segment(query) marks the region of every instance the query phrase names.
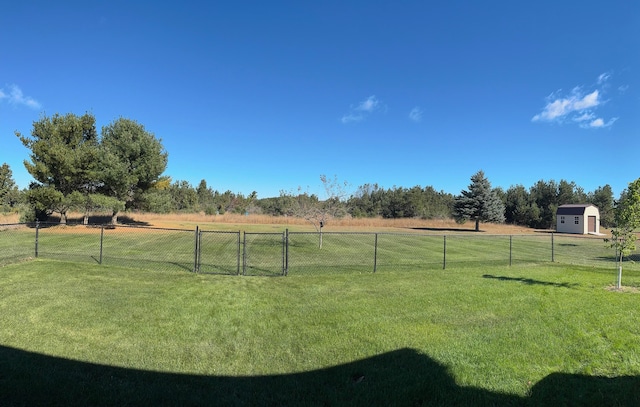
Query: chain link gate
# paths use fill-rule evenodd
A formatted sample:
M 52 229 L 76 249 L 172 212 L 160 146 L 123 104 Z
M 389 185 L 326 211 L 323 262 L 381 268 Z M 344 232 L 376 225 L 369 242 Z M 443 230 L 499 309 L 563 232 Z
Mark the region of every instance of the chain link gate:
M 241 235 L 240 231 L 207 231 L 199 230 L 196 245 L 196 272 L 210 274 L 238 275 L 240 273 L 241 239 Z
M 281 233 L 254 233 L 244 232 L 243 238 L 242 271 L 242 275 L 265 276 L 282 276 L 287 274 L 287 237 L 288 233 L 286 231 Z

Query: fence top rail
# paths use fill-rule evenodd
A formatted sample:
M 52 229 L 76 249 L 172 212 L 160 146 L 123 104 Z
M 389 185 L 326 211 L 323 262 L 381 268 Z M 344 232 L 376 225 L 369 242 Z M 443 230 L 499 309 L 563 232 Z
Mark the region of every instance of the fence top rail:
M 200 230 L 200 232 L 204 234 L 205 233 L 225 234 L 233 234 L 238 235 L 242 232 L 240 231 L 225 231 L 207 230 Z
M 194 232 L 194 229 L 167 228 L 156 227 L 141 225 L 119 225 L 103 224 L 98 226 L 108 228 L 126 228 L 135 229 L 152 230 L 173 231 Z
M 471 231 L 468 233 L 426 233 L 380 232 L 359 232 L 339 231 L 327 232 L 323 231 L 322 234 L 327 235 L 333 234 L 336 235 L 374 235 L 397 236 L 420 237 L 444 237 L 442 236 L 451 237 L 471 238 L 494 237 L 521 237 L 544 238 L 548 238 L 552 233 L 546 234 L 492 234 L 478 233 Z M 303 234 L 316 235 L 320 233 L 316 231 L 306 232 L 291 232 L 290 230 L 289 235 Z
M 63 227 L 75 227 L 77 226 L 91 228 L 106 228 L 110 229 L 125 228 L 151 230 L 178 231 L 183 231 L 192 232 L 195 230 L 193 229 L 165 228 L 155 227 L 143 225 L 103 224 L 90 223 L 90 224 L 77 223 L 75 222 L 62 224 L 58 222 L 30 222 L 26 223 L 20 223 L 1 225 L 0 226 L 17 226 L 21 225 L 29 227 L 41 227 L 43 226 L 48 228 L 60 226 Z

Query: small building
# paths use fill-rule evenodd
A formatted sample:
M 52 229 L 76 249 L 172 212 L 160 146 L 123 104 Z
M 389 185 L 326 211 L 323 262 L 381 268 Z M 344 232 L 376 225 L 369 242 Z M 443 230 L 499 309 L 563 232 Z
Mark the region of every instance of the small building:
M 560 233 L 587 234 L 600 234 L 600 217 L 598 208 L 594 205 L 590 204 L 566 204 L 558 207 L 556 214 L 556 231 Z

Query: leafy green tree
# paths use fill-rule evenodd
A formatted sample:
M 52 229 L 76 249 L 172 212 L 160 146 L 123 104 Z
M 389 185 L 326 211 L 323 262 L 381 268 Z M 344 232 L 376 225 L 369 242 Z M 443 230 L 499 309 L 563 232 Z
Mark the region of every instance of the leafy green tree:
M 511 186 L 506 192 L 505 197 L 505 219 L 507 223 L 529 226 L 533 226 L 539 221 L 540 213 L 539 209 L 534 201 L 533 203 L 529 192 L 521 185 Z
M 169 192 L 172 198 L 173 210 L 186 212 L 191 211 L 195 211 L 198 201 L 198 196 L 196 191 L 188 181 L 177 181 L 169 187 Z
M 95 117 L 88 113 L 82 116 L 77 116 L 73 114 L 61 115 L 57 114 L 49 118 L 45 116 L 33 123 L 33 129 L 30 137 L 22 135 L 18 132 L 15 133 L 25 147 L 31 150 L 30 161 L 25 160 L 24 165 L 27 170 L 42 187 L 51 188 L 63 195 L 54 208 L 45 208 L 45 212 L 51 210 L 59 212 L 61 216 L 60 223 L 66 223 L 67 211 L 72 206 L 68 196 L 75 191 L 85 194 L 94 191 L 99 182 L 98 147 L 98 136 L 95 125 Z M 39 191 L 30 195 L 30 201 L 40 196 L 45 197 L 51 194 L 42 195 Z M 47 200 L 41 204 L 54 202 Z
M 616 226 L 612 231 L 612 238 L 604 241 L 610 243 L 611 247 L 616 249 L 616 259 L 618 262 L 618 278 L 616 286 L 619 290 L 621 286 L 622 270 L 622 263 L 625 256 L 629 256 L 630 253 L 636 249 L 636 244 L 637 236 L 636 231 L 640 226 L 640 178 L 631 183 L 625 192 L 616 210 Z
M 199 208 L 204 211 L 208 215 L 212 215 L 218 211 L 215 207 L 214 196 L 214 192 L 211 188 L 207 186 L 206 180 L 202 179 L 196 188 L 196 192 L 198 203 Z
M 538 221 L 534 224 L 529 226 L 539 228 L 551 228 L 556 224 L 555 220 L 558 203 L 558 184 L 553 180 L 548 181 L 540 180 L 530 188 L 531 201 L 536 205 L 539 211 Z
M 594 191 L 588 194 L 587 201 L 588 202 L 598 207 L 600 215 L 600 222 L 602 227 L 613 227 L 615 224 L 615 213 L 613 193 L 611 186 L 607 184 L 603 187 L 599 187 Z
M 24 215 L 23 221 L 29 222 L 34 221 L 46 221 L 49 216 L 55 211 L 59 211 L 61 206 L 64 206 L 68 208 L 69 204 L 65 203 L 65 198 L 62 193 L 51 186 L 44 186 L 35 182 L 30 184 L 28 191 L 26 193 L 26 199 L 31 211 Z
M 466 191 L 461 191 L 461 195 L 456 197 L 454 205 L 454 217 L 457 221 L 462 222 L 469 220 L 475 220 L 475 230 L 479 232 L 479 222 L 491 222 L 500 223 L 504 222 L 505 207 L 503 202 L 498 196 L 495 190 L 491 188 L 489 180 L 485 177 L 484 172 L 481 170 L 471 177 L 471 183 Z
M 20 199 L 20 192 L 17 187 L 13 178 L 12 171 L 7 163 L 3 163 L 0 167 L 0 205 L 3 209 L 7 208 L 11 208 L 15 206 Z
M 144 192 L 152 188 L 166 168 L 168 156 L 160 140 L 146 130 L 144 126 L 132 120 L 124 118 L 119 118 L 102 129 L 101 152 L 102 179 L 103 183 L 102 189 L 104 194 L 115 198 L 124 203 L 129 208 L 134 206 L 136 200 L 141 200 Z M 118 211 L 113 211 L 112 223 L 117 223 L 117 217 Z
M 90 214 L 97 212 L 108 212 L 119 211 L 124 209 L 124 204 L 115 198 L 99 194 L 91 193 L 93 194 L 82 194 L 75 190 L 68 198 L 69 203 L 72 209 L 81 211 L 83 214 L 83 224 L 88 224 Z

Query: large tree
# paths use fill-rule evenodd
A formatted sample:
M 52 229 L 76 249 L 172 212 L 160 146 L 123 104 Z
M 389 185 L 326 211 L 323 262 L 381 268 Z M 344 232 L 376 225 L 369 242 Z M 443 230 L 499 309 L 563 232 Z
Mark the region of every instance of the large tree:
M 18 201 L 20 197 L 20 194 L 13 178 L 12 171 L 7 163 L 3 163 L 0 167 L 0 207 L 13 207 Z
M 616 248 L 616 259 L 618 262 L 618 277 L 616 287 L 621 289 L 622 263 L 625 256 L 629 256 L 630 253 L 636 249 L 637 231 L 640 227 L 640 178 L 629 184 L 628 188 L 623 192 L 622 197 L 616 209 L 615 220 L 616 226 L 612 231 L 612 238 L 604 240 L 610 243 L 611 247 Z
M 33 129 L 30 137 L 22 135 L 17 131 L 16 134 L 25 147 L 31 150 L 30 161 L 25 160 L 24 164 L 27 170 L 39 184 L 33 186 L 52 188 L 61 194 L 55 208 L 43 208 L 47 210 L 53 210 L 60 213 L 60 223 L 66 223 L 67 212 L 72 205 L 70 195 L 75 191 L 86 194 L 94 191 L 98 184 L 98 146 L 99 140 L 95 125 L 95 117 L 87 112 L 84 116 L 77 116 L 73 114 L 61 115 L 57 114 L 49 118 L 45 116 L 33 123 Z M 38 193 L 33 194 L 31 201 L 42 195 Z
M 149 190 L 159 180 L 167 165 L 168 155 L 159 139 L 145 129 L 144 126 L 132 120 L 124 118 L 119 118 L 102 129 L 101 154 L 103 190 L 106 195 L 113 197 L 124 203 L 127 207 L 131 207 L 136 199 L 140 199 L 145 191 Z M 118 211 L 114 209 L 112 222 L 116 224 Z
M 607 184 L 603 187 L 599 187 L 594 191 L 588 194 L 588 201 L 598 207 L 600 215 L 600 220 L 601 226 L 608 227 L 614 226 L 615 222 L 615 217 L 613 192 L 611 186 Z
M 471 177 L 471 183 L 466 191 L 461 191 L 461 195 L 456 197 L 454 205 L 454 218 L 458 221 L 463 222 L 469 220 L 475 220 L 475 230 L 479 232 L 479 222 L 489 222 L 502 223 L 505 219 L 505 207 L 503 202 L 499 197 L 495 190 L 491 187 L 489 180 L 485 177 L 484 172 L 481 170 Z
M 529 193 L 523 185 L 516 185 L 511 187 L 506 191 L 505 198 L 505 216 L 506 222 L 514 224 L 530 226 L 537 223 L 540 215 L 540 211 L 535 202 L 531 202 L 531 198 Z

